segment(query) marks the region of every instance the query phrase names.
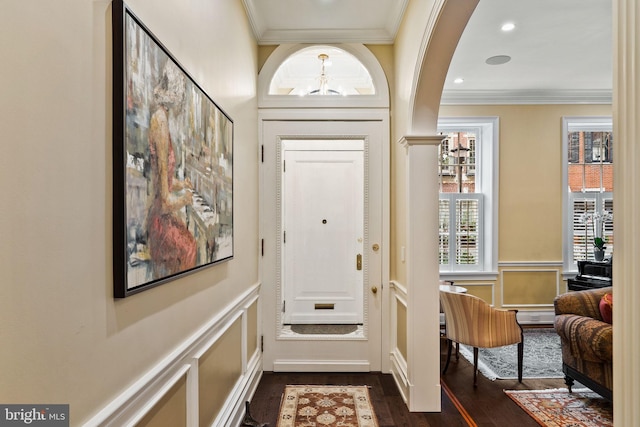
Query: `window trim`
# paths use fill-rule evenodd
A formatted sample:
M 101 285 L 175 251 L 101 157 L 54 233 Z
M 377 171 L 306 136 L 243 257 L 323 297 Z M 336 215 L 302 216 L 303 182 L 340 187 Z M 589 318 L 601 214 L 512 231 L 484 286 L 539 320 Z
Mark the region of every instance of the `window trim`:
M 569 133 L 574 131 L 613 132 L 613 122 L 611 116 L 562 116 L 562 138 L 563 192 L 563 258 L 563 270 L 565 275 L 574 274 L 578 272 L 577 263 L 573 261 L 573 208 L 572 204 L 573 198 L 569 193 L 568 161 Z
M 479 133 L 476 142 L 476 193 L 482 194 L 482 211 L 480 215 L 482 225 L 479 251 L 482 255 L 481 265 L 472 270 L 467 266 L 460 266 L 454 270 L 448 268 L 440 270 L 440 276 L 443 280 L 448 279 L 452 280 L 457 277 L 471 278 L 476 276 L 486 278 L 486 274 L 497 274 L 498 264 L 498 223 L 499 147 L 499 116 L 481 117 L 440 117 L 438 121 L 438 132 L 446 133 L 461 130 L 472 130 Z M 477 143 L 478 138 L 481 144 Z

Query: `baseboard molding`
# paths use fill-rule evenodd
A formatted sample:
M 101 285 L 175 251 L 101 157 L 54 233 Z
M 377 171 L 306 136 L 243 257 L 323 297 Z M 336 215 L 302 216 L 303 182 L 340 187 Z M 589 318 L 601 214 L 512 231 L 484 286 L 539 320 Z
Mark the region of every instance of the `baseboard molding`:
M 276 359 L 273 364 L 273 368 L 274 372 L 370 372 L 370 363 L 366 360 L 322 360 Z
M 247 309 L 258 301 L 260 284 L 255 284 L 237 298 L 190 337 L 178 346 L 165 358 L 139 377 L 131 386 L 110 402 L 82 426 L 89 427 L 112 427 L 133 426 L 154 409 L 154 405 L 162 400 L 173 386 L 186 378 L 186 426 L 191 427 L 199 426 L 198 363 L 201 356 L 210 348 L 215 345 L 228 329 L 240 319 L 243 323 L 242 334 L 242 342 L 246 344 L 246 335 Z M 262 375 L 262 354 L 258 345 L 253 354 L 247 354 L 246 345 L 242 344 L 243 359 L 242 370 L 211 427 L 225 427 L 239 425 L 244 415 L 244 404 L 253 396 Z
M 522 311 L 522 310 L 517 313 L 517 318 L 520 324 L 525 325 L 547 325 L 549 324 L 553 325 L 555 320 L 555 314 L 554 310 L 540 310 Z

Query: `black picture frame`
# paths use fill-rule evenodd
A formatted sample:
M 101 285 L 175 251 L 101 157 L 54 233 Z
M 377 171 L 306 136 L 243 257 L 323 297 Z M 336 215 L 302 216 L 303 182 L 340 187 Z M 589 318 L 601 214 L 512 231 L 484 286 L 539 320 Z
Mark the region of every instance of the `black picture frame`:
M 233 120 L 216 104 L 122 0 L 114 0 L 112 4 L 113 54 L 113 250 L 114 298 L 123 298 L 233 258 Z

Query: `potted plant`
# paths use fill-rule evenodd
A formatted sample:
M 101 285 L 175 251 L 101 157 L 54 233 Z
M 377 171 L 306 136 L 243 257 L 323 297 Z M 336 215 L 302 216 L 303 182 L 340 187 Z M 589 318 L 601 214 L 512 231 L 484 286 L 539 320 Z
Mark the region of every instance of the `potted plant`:
M 595 237 L 594 240 L 593 244 L 595 249 L 594 250 L 594 257 L 596 261 L 602 261 L 604 258 L 606 246 L 605 247 L 606 240 L 602 237 Z
M 581 219 L 584 224 L 591 223 L 593 228 L 593 242 L 594 250 L 593 254 L 596 261 L 602 261 L 604 260 L 606 245 L 606 240 L 604 236 L 604 223 L 613 219 L 612 213 L 606 211 L 600 212 L 589 212 L 582 215 Z M 586 259 L 587 243 L 588 242 L 587 235 L 587 229 L 585 227 L 585 257 Z

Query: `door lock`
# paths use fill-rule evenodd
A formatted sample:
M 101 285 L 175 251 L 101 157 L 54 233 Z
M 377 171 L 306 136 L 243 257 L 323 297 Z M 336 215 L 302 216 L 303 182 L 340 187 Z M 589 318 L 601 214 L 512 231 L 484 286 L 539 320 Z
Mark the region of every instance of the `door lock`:
M 362 254 L 357 254 L 356 261 L 356 268 L 358 271 L 362 270 Z

